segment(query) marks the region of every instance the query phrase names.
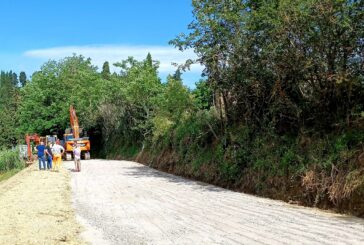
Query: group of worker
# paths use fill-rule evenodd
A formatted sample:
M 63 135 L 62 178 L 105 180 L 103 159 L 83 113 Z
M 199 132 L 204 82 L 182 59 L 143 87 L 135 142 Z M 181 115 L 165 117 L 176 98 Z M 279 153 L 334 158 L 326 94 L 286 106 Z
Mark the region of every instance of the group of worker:
M 46 169 L 50 170 L 59 171 L 61 165 L 62 159 L 63 154 L 65 153 L 65 148 L 61 145 L 60 145 L 58 141 L 54 143 L 50 142 L 46 145 L 41 141 L 39 145 L 36 146 L 37 153 L 39 162 L 39 170 L 46 170 Z M 79 145 L 75 142 L 73 151 L 74 155 L 75 163 L 75 167 L 77 171 L 80 171 L 80 166 L 81 150 Z

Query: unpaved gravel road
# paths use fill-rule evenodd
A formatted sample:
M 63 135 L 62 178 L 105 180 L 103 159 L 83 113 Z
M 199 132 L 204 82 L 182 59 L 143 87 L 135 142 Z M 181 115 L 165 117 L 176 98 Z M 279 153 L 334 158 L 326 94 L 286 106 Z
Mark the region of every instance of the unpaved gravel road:
M 71 185 L 73 192 L 73 203 L 77 213 L 79 221 L 85 226 L 86 230 L 82 235 L 87 240 L 94 244 L 364 244 L 364 220 L 357 218 L 329 213 L 313 209 L 290 205 L 283 202 L 266 199 L 231 191 L 167 174 L 133 162 L 119 161 L 89 160 L 82 163 L 82 173 L 72 173 Z M 73 163 L 66 163 L 69 169 L 73 168 Z

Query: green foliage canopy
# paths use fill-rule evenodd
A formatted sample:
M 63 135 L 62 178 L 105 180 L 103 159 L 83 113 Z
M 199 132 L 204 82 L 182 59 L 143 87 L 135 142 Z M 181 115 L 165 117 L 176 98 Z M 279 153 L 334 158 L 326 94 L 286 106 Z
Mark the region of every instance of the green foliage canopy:
M 34 73 L 31 83 L 29 83 L 21 90 L 22 102 L 19 111 L 19 117 L 22 132 L 32 133 L 36 132 L 41 134 L 45 134 L 62 130 L 69 127 L 69 107 L 71 104 L 75 106 L 80 121 L 86 129 L 95 125 L 98 116 L 96 109 L 105 96 L 110 84 L 108 80 L 102 79 L 96 68 L 91 65 L 91 61 L 81 56 L 72 56 L 64 59 L 58 62 L 54 61 L 50 61 L 44 64 L 39 72 Z
M 205 66 L 205 73 L 215 93 L 224 100 L 224 112 L 231 123 L 245 121 L 251 124 L 264 125 L 271 122 L 277 131 L 297 130 L 297 127 L 314 127 L 330 129 L 334 123 L 344 121 L 349 122 L 354 115 L 363 110 L 363 99 L 364 27 L 364 1 L 326 0 L 308 0 L 242 1 L 228 1 L 194 0 L 193 3 L 195 20 L 189 25 L 190 34 L 182 34 L 170 43 L 181 49 L 193 48 L 199 57 L 197 61 Z

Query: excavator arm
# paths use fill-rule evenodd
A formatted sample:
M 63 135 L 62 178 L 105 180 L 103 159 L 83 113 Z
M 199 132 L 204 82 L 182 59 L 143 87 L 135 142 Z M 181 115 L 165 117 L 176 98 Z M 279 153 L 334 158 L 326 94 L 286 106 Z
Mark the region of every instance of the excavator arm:
M 25 137 L 26 142 L 27 146 L 27 161 L 28 163 L 32 162 L 33 158 L 32 160 L 32 154 L 31 141 L 35 142 L 35 144 L 39 144 L 40 140 L 40 137 L 36 134 L 28 135 L 28 133 Z
M 74 108 L 72 104 L 70 107 L 70 122 L 74 139 L 79 139 L 80 137 L 80 133 L 79 124 L 75 109 Z

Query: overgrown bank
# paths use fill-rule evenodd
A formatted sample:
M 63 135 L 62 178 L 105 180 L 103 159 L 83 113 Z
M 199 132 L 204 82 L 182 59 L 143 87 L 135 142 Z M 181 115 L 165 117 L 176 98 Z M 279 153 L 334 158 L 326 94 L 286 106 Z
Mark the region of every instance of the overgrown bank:
M 335 210 L 341 212 L 351 213 L 358 216 L 364 217 L 364 151 L 362 143 L 364 136 L 359 129 L 348 130 L 339 134 L 292 137 L 274 135 L 267 132 L 252 136 L 242 128 L 232 130 L 233 137 L 227 147 L 220 141 L 213 141 L 210 145 L 201 144 L 197 138 L 184 138 L 181 144 L 173 146 L 173 141 L 166 145 L 162 143 L 146 148 L 142 151 L 135 146 L 120 146 L 119 150 L 109 155 L 109 158 L 126 159 L 135 160 L 160 170 L 236 190 L 302 205 Z M 176 142 L 180 142 L 179 138 Z

